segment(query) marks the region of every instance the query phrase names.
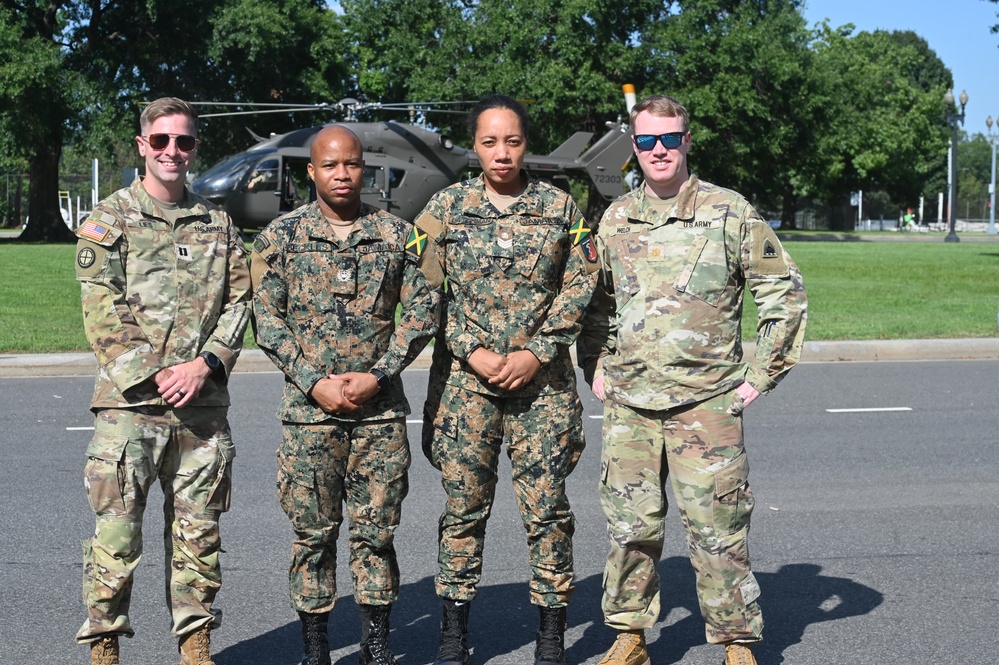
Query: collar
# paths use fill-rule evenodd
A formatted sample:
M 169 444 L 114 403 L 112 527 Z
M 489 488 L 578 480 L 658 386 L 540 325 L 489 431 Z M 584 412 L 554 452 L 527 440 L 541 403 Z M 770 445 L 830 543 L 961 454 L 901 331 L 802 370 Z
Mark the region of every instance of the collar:
M 362 201 L 355 224 L 347 241 L 341 241 L 333 229 L 331 224 L 322 212 L 317 201 L 312 201 L 301 218 L 304 225 L 303 231 L 310 237 L 340 244 L 346 243 L 346 246 L 353 246 L 363 242 L 378 241 L 382 240 L 382 234 L 375 220 L 380 210 Z
M 628 219 L 651 224 L 655 227 L 676 221 L 684 221 L 693 220 L 696 206 L 696 196 L 699 188 L 700 182 L 696 175 L 691 173 L 683 188 L 672 201 L 673 205 L 660 212 L 650 205 L 648 195 L 644 184 L 638 188 L 625 210 Z
M 161 219 L 165 218 L 164 212 L 157 204 L 154 198 L 147 193 L 142 184 L 141 177 L 136 177 L 130 186 L 129 190 L 133 199 L 138 205 L 139 210 L 146 216 L 156 217 Z M 183 217 L 207 215 L 209 211 L 200 198 L 196 196 L 185 186 L 185 196 L 183 204 L 179 204 L 177 210 L 178 215 Z
M 521 168 L 521 177 L 527 184 L 519 199 L 501 213 L 490 202 L 486 193 L 484 173 L 480 175 L 468 185 L 464 201 L 462 213 L 466 215 L 485 218 L 493 218 L 500 216 L 520 215 L 525 216 L 542 216 L 542 211 L 535 205 L 538 199 L 536 195 L 539 181 L 532 177 L 526 170 Z

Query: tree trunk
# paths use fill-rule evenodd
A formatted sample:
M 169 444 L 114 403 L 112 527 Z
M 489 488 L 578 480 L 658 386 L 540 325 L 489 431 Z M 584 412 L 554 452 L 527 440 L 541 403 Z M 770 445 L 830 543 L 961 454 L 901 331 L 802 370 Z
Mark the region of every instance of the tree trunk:
M 73 233 L 64 222 L 59 207 L 58 186 L 59 161 L 61 153 L 61 146 L 57 140 L 53 145 L 40 145 L 29 159 L 29 213 L 27 226 L 19 237 L 19 241 L 32 242 L 72 242 L 76 239 Z
M 781 218 L 780 230 L 793 230 L 797 228 L 795 220 L 797 199 L 793 187 L 790 182 L 785 182 L 783 188 Z

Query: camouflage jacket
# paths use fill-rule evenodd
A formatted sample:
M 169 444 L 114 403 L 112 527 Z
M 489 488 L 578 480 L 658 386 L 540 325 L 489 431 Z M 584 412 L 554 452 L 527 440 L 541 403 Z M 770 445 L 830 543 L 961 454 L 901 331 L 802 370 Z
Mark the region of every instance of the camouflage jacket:
M 479 346 L 503 355 L 527 348 L 541 361 L 541 369 L 530 383 L 514 392 L 521 395 L 575 391 L 575 378 L 569 351 L 579 332 L 581 320 L 593 291 L 599 266 L 591 232 L 570 196 L 555 187 L 529 178 L 524 194 L 502 214 L 487 200 L 482 176 L 475 180 L 458 183 L 435 194 L 415 223 L 417 228 L 436 241 L 435 258 L 439 269 L 447 278 L 445 338 L 451 355 L 448 381 L 472 391 L 496 395 L 511 394 L 482 380 L 466 363 L 468 356 Z
M 166 404 L 158 395 L 153 376 L 164 367 L 195 360 L 201 351 L 213 352 L 222 362 L 226 371 L 210 376 L 192 406 L 228 406 L 227 378 L 237 359 L 250 313 L 250 279 L 243 242 L 227 214 L 220 208 L 189 191 L 172 225 L 137 178 L 129 188 L 121 189 L 102 201 L 78 230 L 76 273 L 81 284 L 85 333 L 96 355 L 99 367 L 92 404 L 93 409 Z
M 581 362 L 589 381 L 603 373 L 607 398 L 638 408 L 664 409 L 698 401 L 730 390 L 745 380 L 762 393 L 768 393 L 799 359 L 804 337 L 806 318 L 806 296 L 800 272 L 771 229 L 743 197 L 734 192 L 699 180 L 692 175 L 668 212 L 659 213 L 650 207 L 643 186 L 615 200 L 602 217 L 597 244 L 601 262 L 600 282 L 585 321 L 581 338 L 585 353 Z M 754 361 L 744 363 L 741 340 L 741 316 L 745 287 L 750 290 L 758 307 L 758 342 Z
M 415 359 L 438 329 L 441 281 L 431 281 L 421 269 L 419 251 L 406 249 L 414 235 L 411 223 L 363 203 L 356 224 L 346 241 L 341 241 L 315 201 L 273 221 L 255 240 L 251 264 L 254 288 L 254 311 L 258 344 L 287 378 L 278 416 L 285 421 L 309 423 L 331 419 L 355 421 L 398 417 L 410 413 L 399 373 Z M 391 378 L 391 388 L 377 393 L 354 414 L 328 415 L 308 395 L 314 385 L 327 375 L 369 371 L 378 369 Z M 396 325 L 396 310 L 401 303 L 401 318 Z M 425 238 L 419 249 L 426 249 Z

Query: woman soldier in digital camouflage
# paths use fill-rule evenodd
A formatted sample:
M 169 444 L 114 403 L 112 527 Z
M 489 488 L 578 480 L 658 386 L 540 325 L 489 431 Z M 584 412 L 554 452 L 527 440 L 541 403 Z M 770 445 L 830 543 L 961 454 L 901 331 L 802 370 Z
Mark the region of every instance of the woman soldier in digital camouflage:
M 497 482 L 497 464 L 502 442 L 507 441 L 516 496 L 527 533 L 531 568 L 530 597 L 541 613 L 534 662 L 547 664 L 564 663 L 566 609 L 573 586 L 572 540 L 574 521 L 564 486 L 583 449 L 582 411 L 569 352 L 596 283 L 597 256 L 585 220 L 568 194 L 528 176 L 522 169 L 530 120 L 522 104 L 497 94 L 479 101 L 468 118 L 483 175 L 439 191 L 416 221 L 417 231 L 437 241 L 437 256 L 449 285 L 424 417 L 424 448 L 432 464 L 441 471 L 447 500 L 439 525 L 439 569 L 435 585 L 443 604 L 438 665 L 464 664 L 468 662 L 467 625 L 469 608 L 481 575 L 484 536 Z

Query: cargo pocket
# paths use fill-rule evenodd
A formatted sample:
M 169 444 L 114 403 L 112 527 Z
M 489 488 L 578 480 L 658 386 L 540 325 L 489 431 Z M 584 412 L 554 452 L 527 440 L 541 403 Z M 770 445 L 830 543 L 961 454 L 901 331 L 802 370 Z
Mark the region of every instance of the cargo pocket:
M 110 436 L 101 432 L 96 432 L 88 446 L 84 480 L 89 502 L 93 511 L 98 515 L 120 516 L 128 514 L 126 504 L 128 471 L 125 456 L 125 449 L 128 442 L 128 438 Z
M 303 467 L 301 460 L 297 467 L 294 459 L 279 455 L 277 484 L 279 503 L 282 509 L 290 520 L 295 531 L 300 532 L 315 528 L 319 514 L 316 476 L 314 471 Z
M 747 456 L 743 453 L 730 464 L 715 473 L 715 492 L 713 522 L 718 537 L 733 534 L 748 526 L 754 503 L 748 480 L 749 465 Z
M 218 461 L 214 480 L 209 492 L 206 506 L 208 510 L 228 511 L 230 507 L 232 483 L 232 464 L 235 457 L 235 449 L 230 436 L 222 435 L 217 438 L 218 452 Z

